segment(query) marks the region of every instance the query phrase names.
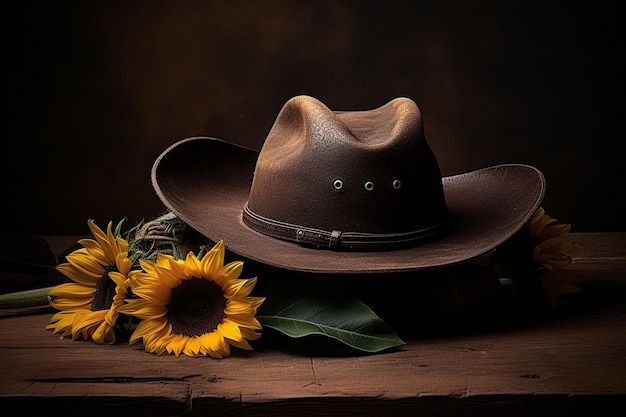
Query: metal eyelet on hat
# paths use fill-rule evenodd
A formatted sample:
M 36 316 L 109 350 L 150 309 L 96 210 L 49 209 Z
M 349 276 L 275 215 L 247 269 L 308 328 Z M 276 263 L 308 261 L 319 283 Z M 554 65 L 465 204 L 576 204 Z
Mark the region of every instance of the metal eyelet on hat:
M 336 190 L 340 190 L 343 186 L 343 181 L 339 179 L 338 179 L 333 182 L 333 186 Z
M 372 191 L 374 188 L 374 183 L 370 181 L 367 181 L 364 185 L 365 190 L 370 191 Z
M 401 188 L 401 181 L 397 179 L 392 182 L 392 185 L 395 190 L 396 188 L 396 190 Z

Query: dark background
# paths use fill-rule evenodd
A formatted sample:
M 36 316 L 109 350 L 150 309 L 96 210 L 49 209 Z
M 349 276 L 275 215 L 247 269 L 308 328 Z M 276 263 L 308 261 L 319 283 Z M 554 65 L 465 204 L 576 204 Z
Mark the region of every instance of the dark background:
M 574 231 L 626 231 L 624 195 L 624 128 L 621 105 L 624 96 L 623 29 L 617 2 L 491 1 L 226 1 L 45 1 L 3 5 L 5 90 L 2 156 L 2 220 L 6 228 L 41 234 L 88 234 L 86 220 L 93 217 L 100 226 L 127 216 L 131 223 L 154 217 L 164 211 L 149 182 L 152 162 L 169 144 L 192 135 L 214 136 L 259 149 L 283 103 L 298 94 L 313 95 L 334 110 L 355 110 L 375 108 L 400 95 L 414 99 L 423 111 L 426 134 L 445 176 L 509 161 L 531 164 L 544 171 L 548 186 L 543 208 L 562 223 L 571 223 Z

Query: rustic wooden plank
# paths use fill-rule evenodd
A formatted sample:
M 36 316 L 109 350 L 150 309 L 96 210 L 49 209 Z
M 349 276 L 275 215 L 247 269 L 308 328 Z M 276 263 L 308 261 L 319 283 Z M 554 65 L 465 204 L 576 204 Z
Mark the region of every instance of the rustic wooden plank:
M 417 411 L 439 415 L 456 415 L 461 410 L 466 415 L 583 415 L 593 409 L 595 415 L 607 415 L 624 410 L 626 394 L 626 276 L 625 233 L 612 234 L 573 234 L 575 243 L 570 252 L 574 259 L 573 266 L 583 271 L 584 281 L 594 292 L 595 302 L 579 309 L 534 320 L 514 322 L 507 326 L 460 328 L 448 333 L 413 335 L 406 345 L 383 354 L 371 355 L 346 354 L 338 350 L 335 356 L 310 355 L 317 341 L 290 341 L 268 331 L 256 344 L 254 352 L 233 351 L 232 357 L 222 360 L 154 355 L 143 352 L 141 346 L 122 343 L 109 346 L 61 338 L 44 329 L 53 314 L 49 311 L 0 318 L 0 383 L 0 406 L 15 406 L 26 410 L 60 408 L 64 415 L 126 413 L 151 411 L 150 415 L 201 415 L 206 412 L 253 415 L 291 415 L 305 412 L 309 415 L 391 415 L 414 415 Z M 51 247 L 63 250 L 74 241 L 59 237 Z
M 235 352 L 230 359 L 218 361 L 207 359 L 150 355 L 138 348 L 123 345 L 99 346 L 89 342 L 61 340 L 43 329 L 50 315 L 39 315 L 2 319 L 3 337 L 0 360 L 0 369 L 12 369 L 0 378 L 0 395 L 26 395 L 31 397 L 96 395 L 111 396 L 129 391 L 140 397 L 153 396 L 157 384 L 160 397 L 182 402 L 207 397 L 254 403 L 293 398 L 352 397 L 362 396 L 389 399 L 434 396 L 462 398 L 495 395 L 601 395 L 626 394 L 626 377 L 615 365 L 624 363 L 626 324 L 624 314 L 603 312 L 602 316 L 590 315 L 567 320 L 557 319 L 537 326 L 483 335 L 470 335 L 436 339 L 416 339 L 394 352 L 380 355 L 331 358 L 312 358 L 264 346 L 254 353 Z
M 570 393 L 607 394 L 621 390 L 626 394 L 626 375 L 616 371 L 615 364 L 623 363 L 626 343 L 626 316 L 618 311 L 603 311 L 592 314 L 546 320 L 525 328 L 513 328 L 487 334 L 416 338 L 395 351 L 386 354 L 342 357 L 311 357 L 264 344 L 252 353 L 236 351 L 226 360 L 218 360 L 154 355 L 146 353 L 137 345 L 116 344 L 111 346 L 99 346 L 91 342 L 62 340 L 44 329 L 49 315 L 36 315 L 1 319 L 3 338 L 0 349 L 4 352 L 0 358 L 1 369 L 14 369 L 1 377 L 0 394 L 11 393 L 20 380 L 40 383 L 29 385 L 25 392 L 33 394 L 49 392 L 45 384 L 91 383 L 97 379 L 113 382 L 136 379 L 141 384 L 167 377 L 173 380 L 191 381 L 228 398 L 239 397 L 245 390 L 254 401 L 297 396 L 324 396 L 338 393 L 394 398 L 419 395 L 470 395 L 502 393 L 516 394 L 529 392 L 549 394 Z M 112 366 L 102 368 L 101 363 L 113 362 Z M 603 375 L 602 380 L 594 380 L 597 374 Z M 42 351 L 47 353 L 44 361 L 40 355 Z M 263 386 L 263 392 L 256 392 L 259 386 Z M 212 385 L 219 380 L 219 386 Z

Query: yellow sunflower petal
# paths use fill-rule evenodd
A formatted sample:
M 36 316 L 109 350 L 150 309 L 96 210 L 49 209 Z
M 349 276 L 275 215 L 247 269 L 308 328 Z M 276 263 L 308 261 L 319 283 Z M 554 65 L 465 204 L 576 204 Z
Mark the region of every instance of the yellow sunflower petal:
M 73 267 L 73 266 L 68 263 L 63 263 L 57 265 L 55 269 L 59 272 L 73 281 L 80 284 L 85 285 L 89 285 L 94 286 L 98 279 L 102 276 L 103 270 L 100 274 L 91 272 L 86 273 Z
M 161 254 L 157 254 L 157 262 L 154 266 L 158 272 L 158 280 L 163 282 L 161 284 L 168 288 L 173 288 L 180 284 L 181 280 L 187 278 L 188 274 L 185 269 L 183 264 L 178 262 L 172 256 Z
M 82 239 L 77 242 L 84 247 L 86 255 L 96 260 L 103 265 L 107 265 L 108 263 L 107 257 L 106 253 L 102 249 L 97 241 L 92 239 Z
M 169 335 L 165 331 L 160 334 L 152 334 L 143 338 L 143 346 L 145 351 L 153 354 L 161 355 L 166 352 L 166 340 L 168 340 Z M 132 342 L 135 343 L 135 341 Z
M 553 256 L 552 257 L 544 262 L 544 266 L 549 266 L 549 269 L 564 269 L 570 265 L 572 261 L 570 256 Z
M 126 240 L 119 236 L 117 236 L 116 239 L 116 243 L 119 252 L 128 252 L 128 251 L 130 247 L 129 243 Z
M 225 282 L 233 281 L 239 278 L 241 274 L 243 267 L 243 262 L 239 261 L 235 261 L 223 266 L 219 274 L 220 278 Z
M 185 355 L 194 357 L 196 356 L 200 356 L 201 348 L 202 347 L 201 342 L 199 337 L 195 336 L 194 337 L 190 337 L 184 347 L 183 352 Z
M 45 329 L 52 330 L 56 333 L 62 332 L 61 338 L 68 337 L 71 333 L 72 323 L 74 322 L 75 312 L 71 311 L 62 311 L 53 315 L 50 322 Z
M 542 252 L 553 253 L 560 253 L 568 249 L 571 244 L 571 240 L 563 237 L 554 237 L 543 241 L 539 243 L 539 247 Z
M 115 335 L 114 328 L 106 322 L 101 322 L 93 332 L 91 336 L 92 340 L 98 344 L 111 344 L 115 342 Z
M 160 319 L 145 319 L 140 322 L 135 329 L 129 340 L 129 344 L 133 344 L 140 340 L 144 339 L 151 335 L 163 332 L 167 327 L 167 320 L 158 318 Z
M 118 289 L 126 290 L 128 283 L 127 277 L 126 275 L 119 272 L 113 271 L 112 271 L 108 273 L 108 277 L 115 283 Z
M 128 252 L 120 252 L 116 257 L 115 265 L 116 265 L 118 271 L 122 274 L 126 276 L 130 273 L 133 263 L 128 257 Z
M 230 352 L 229 344 L 219 332 L 215 331 L 199 336 L 203 349 L 203 353 L 208 355 L 214 358 L 219 358 L 228 357 Z
M 94 311 L 90 311 L 84 310 L 76 314 L 74 321 L 72 325 L 72 338 L 75 340 L 81 337 L 86 340 L 90 336 L 93 331 L 93 327 L 103 321 L 106 310 Z
M 155 333 L 147 336 L 144 339 L 144 349 L 148 352 L 154 353 L 158 355 L 161 355 L 167 352 L 167 347 L 169 343 L 176 335 L 171 333 L 171 326 L 168 326 L 159 333 Z
M 254 330 L 261 330 L 262 326 L 258 320 L 253 316 L 249 314 L 235 314 L 227 316 L 229 319 L 236 323 L 240 331 L 243 331 L 244 328 L 248 328 Z
M 107 264 L 111 265 L 115 263 L 117 252 L 114 248 L 117 249 L 116 240 L 111 231 L 112 226 L 112 222 L 109 222 L 107 226 L 107 233 L 103 232 L 92 220 L 88 220 L 88 225 L 92 233 L 99 245 L 101 249 L 104 253 Z
M 112 265 L 115 263 L 102 263 L 88 254 L 79 251 L 75 251 L 66 256 L 67 261 L 74 267 L 87 271 L 93 274 L 101 275 L 104 271 L 103 265 Z
M 571 229 L 571 225 L 567 224 L 553 224 L 539 232 L 536 238 L 538 241 L 542 241 L 557 237 L 563 236 L 567 234 Z
M 75 283 L 66 283 L 64 284 L 60 284 L 52 288 L 49 293 L 50 296 L 59 297 L 67 297 L 73 299 L 77 299 L 89 301 L 93 296 L 94 290 L 95 292 L 95 287 L 87 286 Z
M 223 291 L 226 298 L 231 298 L 237 295 L 244 296 L 248 296 L 253 289 L 256 284 L 257 278 L 243 279 L 239 279 L 235 278 L 233 279 L 229 279 L 228 282 L 223 285 Z M 237 278 L 239 275 L 237 273 Z
M 203 275 L 203 268 L 201 262 L 191 250 L 186 256 L 184 263 L 184 266 L 186 271 L 185 275 L 199 277 Z
M 259 339 L 261 337 L 261 333 L 258 332 L 251 329 L 243 328 L 241 330 L 243 335 L 245 339 L 252 341 Z
M 242 336 L 239 326 L 235 322 L 231 320 L 227 317 L 218 325 L 217 329 L 225 338 L 237 341 L 241 341 L 243 337 Z
M 545 214 L 545 210 L 543 208 L 539 208 L 532 217 L 529 223 L 529 234 L 531 238 L 536 238 L 541 231 L 549 224 L 554 220 Z
M 183 335 L 176 335 L 171 338 L 167 344 L 166 348 L 168 353 L 172 353 L 176 356 L 180 356 L 184 349 L 186 345 L 189 338 Z
M 226 306 L 225 312 L 227 315 L 241 313 L 255 314 L 259 306 L 264 302 L 265 298 L 257 297 L 247 297 L 244 299 L 236 298 L 228 300 Z
M 66 310 L 72 311 L 81 310 L 90 310 L 92 298 L 75 298 L 71 299 L 66 297 L 56 297 L 55 299 L 49 298 L 49 302 L 51 306 L 59 310 L 65 311 Z
M 203 275 L 206 277 L 210 277 L 212 278 L 218 275 L 220 270 L 224 267 L 224 258 L 225 252 L 224 245 L 223 241 L 220 240 L 211 250 L 206 253 L 202 259 L 202 264 L 204 271 Z
M 133 289 L 133 293 L 138 296 L 148 301 L 152 304 L 159 305 L 163 306 L 168 304 L 171 292 L 170 288 L 151 286 L 147 287 L 136 287 Z
M 253 349 L 249 343 L 248 343 L 245 339 L 245 338 L 240 341 L 229 340 L 229 343 L 234 346 L 240 349 L 251 351 L 253 350 Z
M 166 306 L 160 305 L 156 305 L 144 299 L 133 299 L 127 300 L 127 304 L 119 308 L 119 312 L 128 315 L 134 316 L 143 319 L 154 319 L 163 317 L 167 312 Z

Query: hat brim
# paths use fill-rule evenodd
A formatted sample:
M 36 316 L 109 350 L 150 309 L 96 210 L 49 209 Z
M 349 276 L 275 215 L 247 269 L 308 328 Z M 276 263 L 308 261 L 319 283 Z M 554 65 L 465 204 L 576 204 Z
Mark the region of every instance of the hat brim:
M 227 249 L 245 258 L 288 270 L 321 273 L 370 273 L 409 272 L 459 263 L 486 253 L 510 237 L 526 223 L 541 204 L 545 191 L 545 179 L 541 172 L 532 166 L 515 164 L 499 165 L 441 179 L 452 220 L 450 230 L 436 240 L 422 245 L 394 250 L 373 252 L 337 251 L 313 248 L 263 235 L 247 227 L 242 220 L 243 207 L 247 200 L 254 173 L 258 152 L 223 140 L 207 137 L 192 137 L 177 142 L 164 151 L 155 162 L 152 171 L 152 183 L 157 194 L 167 208 L 187 224 L 214 242 L 223 240 Z

